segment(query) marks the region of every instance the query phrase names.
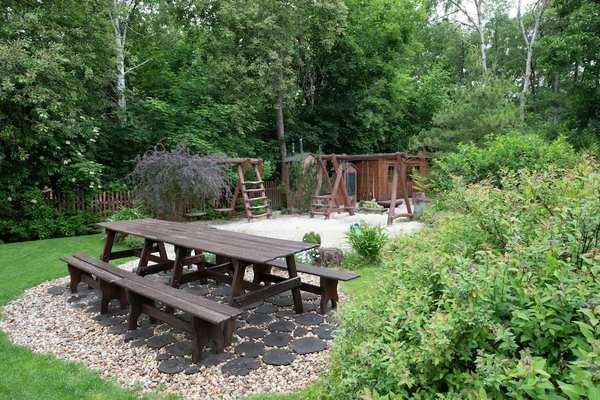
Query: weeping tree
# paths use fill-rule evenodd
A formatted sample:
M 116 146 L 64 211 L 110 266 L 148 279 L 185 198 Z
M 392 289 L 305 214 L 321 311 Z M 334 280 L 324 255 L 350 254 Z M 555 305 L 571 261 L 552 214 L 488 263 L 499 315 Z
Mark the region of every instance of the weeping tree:
M 200 200 L 219 200 L 223 195 L 230 197 L 230 186 L 225 164 L 221 162 L 222 158 L 217 156 L 202 156 L 190 153 L 186 147 L 179 147 L 173 150 L 165 150 L 155 149 L 146 153 L 137 159 L 136 165 L 130 177 L 135 189 L 146 207 L 156 216 L 160 218 L 175 220 L 181 220 L 187 210 L 191 205 L 198 204 Z

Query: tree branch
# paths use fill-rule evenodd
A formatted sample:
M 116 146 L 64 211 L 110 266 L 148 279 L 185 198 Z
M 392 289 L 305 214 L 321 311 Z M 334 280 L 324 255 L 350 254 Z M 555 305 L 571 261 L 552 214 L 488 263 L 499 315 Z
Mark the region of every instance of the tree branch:
M 144 65 L 153 59 L 152 57 L 130 68 L 125 71 L 125 74 L 127 74 L 132 71 Z

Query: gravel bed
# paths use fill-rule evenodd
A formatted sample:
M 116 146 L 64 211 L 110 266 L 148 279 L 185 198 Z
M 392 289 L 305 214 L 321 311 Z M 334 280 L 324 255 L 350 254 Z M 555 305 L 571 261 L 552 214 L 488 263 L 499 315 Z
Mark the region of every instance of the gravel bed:
M 99 300 L 96 294 L 84 285 L 80 285 L 78 294 L 72 295 L 68 289 L 68 278 L 60 278 L 26 290 L 24 295 L 4 306 L 0 328 L 6 332 L 13 343 L 29 347 L 35 352 L 52 354 L 62 359 L 79 362 L 127 387 L 137 387 L 144 391 L 163 388 L 189 399 L 236 399 L 250 394 L 294 391 L 317 379 L 319 375 L 327 366 L 335 326 L 334 311 L 322 318 L 314 311 L 309 311 L 297 317 L 288 305 L 290 296 L 280 295 L 242 314 L 237 321 L 237 329 L 232 342 L 223 354 L 206 353 L 200 364 L 192 364 L 190 342 L 186 334 L 165 324 L 151 325 L 145 316 L 140 319 L 141 327 L 134 331 L 126 331 L 126 310 L 120 310 L 115 303 L 111 303 L 111 312 L 105 316 L 99 314 Z M 209 285 L 187 284 L 181 288 L 191 293 L 204 294 L 211 299 L 224 302 L 229 287 L 209 282 Z M 315 310 L 319 298 L 308 293 L 303 293 L 303 302 L 309 310 Z M 318 284 L 318 278 L 300 274 L 303 281 Z M 155 274 L 151 278 L 167 282 L 168 274 Z M 132 270 L 137 263 L 133 261 L 120 267 Z M 250 270 L 246 279 L 252 279 Z M 276 274 L 284 272 L 273 270 Z

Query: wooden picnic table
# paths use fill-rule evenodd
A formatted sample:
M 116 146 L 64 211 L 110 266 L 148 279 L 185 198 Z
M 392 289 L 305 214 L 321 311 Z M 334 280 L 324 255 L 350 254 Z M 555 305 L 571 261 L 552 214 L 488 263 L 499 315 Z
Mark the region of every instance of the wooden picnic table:
M 296 313 L 303 313 L 300 291 L 301 283 L 297 271 L 294 254 L 317 247 L 313 244 L 286 240 L 269 238 L 217 229 L 198 224 L 173 222 L 154 219 L 140 219 L 124 221 L 105 222 L 97 224 L 106 230 L 106 238 L 102 258 L 106 262 L 123 257 L 138 256 L 139 260 L 137 273 L 142 276 L 171 269 L 171 286 L 177 288 L 183 283 L 198 280 L 205 282 L 207 278 L 231 284 L 230 305 L 243 306 L 255 303 L 283 292 L 291 291 Z M 260 278 L 269 262 L 283 257 L 286 261 L 288 276 L 281 281 L 267 285 L 259 285 Z M 143 248 L 112 252 L 113 244 L 117 232 L 145 238 Z M 244 281 L 244 275 L 247 267 L 253 267 L 255 277 L 253 282 Z M 175 246 L 175 260 L 169 260 L 165 247 L 165 243 Z M 208 263 L 203 255 L 204 251 L 216 255 L 216 263 Z M 198 270 L 184 274 L 183 268 L 188 265 L 196 265 Z M 150 260 L 156 263 L 149 265 Z M 242 294 L 247 289 L 248 293 Z

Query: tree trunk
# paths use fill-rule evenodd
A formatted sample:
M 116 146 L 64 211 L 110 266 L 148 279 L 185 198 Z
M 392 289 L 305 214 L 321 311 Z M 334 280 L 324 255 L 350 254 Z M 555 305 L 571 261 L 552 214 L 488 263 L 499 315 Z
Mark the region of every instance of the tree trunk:
M 480 38 L 480 50 L 482 63 L 482 67 L 484 78 L 487 77 L 488 72 L 487 65 L 487 59 L 485 34 L 484 27 L 482 21 L 482 12 L 481 7 L 482 5 L 480 0 L 475 0 L 474 3 L 476 9 L 477 19 L 477 28 Z
M 535 14 L 534 26 L 530 36 L 525 28 L 521 15 L 521 0 L 519 0 L 517 7 L 517 18 L 527 50 L 525 69 L 523 76 L 523 85 L 520 97 L 520 106 L 519 108 L 521 121 L 523 122 L 525 118 L 526 98 L 530 90 L 532 74 L 533 51 L 539 33 L 541 21 L 545 10 L 548 4 L 549 0 L 541 0 L 538 6 L 537 12 Z
M 286 198 L 289 191 L 289 173 L 288 166 L 286 162 L 287 154 L 287 150 L 285 140 L 284 120 L 283 111 L 283 98 L 280 94 L 277 99 L 276 110 L 277 134 L 278 143 L 279 143 L 281 162 L 281 177 L 283 185 L 286 191 Z
M 114 26 L 115 39 L 116 57 L 117 79 L 116 83 L 117 97 L 117 103 L 120 116 L 124 116 L 126 112 L 126 90 L 125 55 L 124 51 L 125 39 L 125 33 L 121 31 L 119 17 L 115 15 Z
M 523 76 L 523 85 L 520 97 L 520 109 L 519 107 L 521 121 L 523 122 L 525 118 L 526 97 L 529 92 L 530 88 L 532 71 L 532 63 L 533 49 L 530 45 L 527 50 L 525 72 Z

